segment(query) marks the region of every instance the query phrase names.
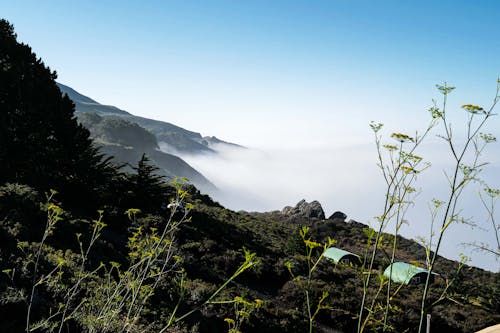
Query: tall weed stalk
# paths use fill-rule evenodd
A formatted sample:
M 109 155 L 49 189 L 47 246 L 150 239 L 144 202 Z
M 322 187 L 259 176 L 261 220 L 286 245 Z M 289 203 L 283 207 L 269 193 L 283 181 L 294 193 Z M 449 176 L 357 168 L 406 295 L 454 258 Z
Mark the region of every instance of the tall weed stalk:
M 382 234 L 390 222 L 395 219 L 396 233 L 401 226 L 407 207 L 412 202 L 409 198 L 415 191 L 412 185 L 415 181 L 416 175 L 428 167 L 428 163 L 422 165 L 422 158 L 414 153 L 437 123 L 433 119 L 421 136 L 417 131 L 413 137 L 403 133 L 392 133 L 391 138 L 395 140 L 397 144 L 382 144 L 381 130 L 384 124 L 371 122 L 370 126 L 375 136 L 375 142 L 378 155 L 378 166 L 383 176 L 386 186 L 384 203 L 382 214 L 376 217 L 379 226 L 378 231 L 370 234 L 365 253 L 364 263 L 362 268 L 363 294 L 359 312 L 357 332 L 362 332 L 368 320 L 374 314 L 375 298 L 370 306 L 366 307 L 368 290 L 373 272 L 376 255 L 378 250 L 382 245 Z M 390 283 L 387 290 L 386 310 L 383 322 L 384 329 L 387 323 L 387 314 L 390 298 Z M 393 244 L 391 264 L 394 260 L 396 237 Z
M 328 291 L 323 291 L 317 302 L 314 304 L 312 299 L 312 281 L 313 275 L 324 256 L 325 251 L 333 245 L 335 241 L 329 237 L 327 243 L 323 244 L 312 241 L 309 235 L 309 227 L 303 226 L 299 231 L 303 243 L 305 248 L 305 254 L 307 266 L 307 276 L 304 278 L 293 273 L 293 264 L 288 260 L 285 265 L 294 281 L 297 283 L 302 290 L 304 294 L 306 302 L 306 308 L 308 320 L 308 327 L 309 333 L 313 333 L 313 324 L 321 310 L 331 309 L 331 306 L 327 305 L 326 301 L 329 295 Z M 314 256 L 318 249 L 320 250 L 318 257 Z
M 449 95 L 455 88 L 445 84 L 436 86 L 443 96 L 442 108 L 435 106 L 432 110 L 432 117 L 439 121 L 444 131 L 440 137 L 446 142 L 454 162 L 450 173 L 445 173 L 449 184 L 447 201 L 436 200 L 444 210 L 437 235 L 437 242 L 434 247 L 431 238 L 428 244 L 427 251 L 427 260 L 428 272 L 422 297 L 418 333 L 423 331 L 423 324 L 427 311 L 427 298 L 430 286 L 431 274 L 435 267 L 435 263 L 446 231 L 452 223 L 468 221 L 460 215 L 459 201 L 464 190 L 471 182 L 479 180 L 479 175 L 486 163 L 481 162 L 480 158 L 485 146 L 495 140 L 491 134 L 480 133 L 482 129 L 490 118 L 494 115 L 493 111 L 500 98 L 499 94 L 500 88 L 500 78 L 497 82 L 496 94 L 489 109 L 485 109 L 477 105 L 465 104 L 461 107 L 467 114 L 467 119 L 465 127 L 465 139 L 461 143 L 455 138 L 452 126 L 448 119 L 447 101 Z M 472 152 L 472 158 L 467 158 Z
M 92 232 L 86 241 L 80 232 L 76 234 L 79 250 L 79 255 L 69 251 L 65 252 L 51 249 L 45 245 L 48 237 L 53 233 L 57 222 L 62 219 L 63 210 L 51 202 L 54 192 L 50 195 L 47 206 L 47 223 L 41 241 L 35 249 L 34 255 L 29 255 L 33 262 L 33 282 L 29 299 L 25 331 L 28 333 L 38 329 L 61 332 L 80 326 L 92 333 L 147 331 L 149 326 L 160 323 L 143 323 L 141 319 L 148 302 L 162 281 L 171 281 L 180 278 L 181 282 L 185 274 L 181 267 L 182 260 L 178 255 L 176 249 L 176 233 L 180 225 L 189 220 L 188 215 L 193 206 L 185 201 L 188 194 L 183 188 L 184 182 L 174 182 L 177 191 L 169 206 L 171 212 L 163 221 L 161 229 L 137 226 L 128 239 L 128 262 L 125 268 L 117 262 L 101 263 L 92 268 L 89 258 L 94 246 L 99 240 L 106 225 L 102 221 L 104 212 L 99 212 L 99 218 L 91 222 Z M 245 271 L 258 264 L 255 253 L 245 250 L 245 261 L 228 280 L 223 283 L 206 301 L 181 316 L 177 316 L 178 306 L 174 309 L 167 324 L 159 331 L 164 332 L 173 324 L 179 322 L 207 304 L 213 304 L 216 297 L 228 284 Z M 33 324 L 31 314 L 37 288 L 42 285 L 56 292 L 62 299 L 56 308 L 50 309 L 49 315 Z M 39 271 L 40 261 L 43 256 L 55 267 L 40 277 Z M 241 302 L 237 305 L 246 309 L 240 309 L 235 322 L 236 327 L 240 327 L 249 304 Z M 133 225 L 138 225 L 140 210 L 130 209 L 126 212 Z M 25 243 L 17 245 L 23 250 L 30 245 Z

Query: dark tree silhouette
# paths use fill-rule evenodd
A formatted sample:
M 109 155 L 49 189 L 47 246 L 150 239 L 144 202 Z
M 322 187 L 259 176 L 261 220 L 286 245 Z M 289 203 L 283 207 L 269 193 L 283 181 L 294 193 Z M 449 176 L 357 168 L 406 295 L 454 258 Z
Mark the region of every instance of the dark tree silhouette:
M 74 113 L 74 105 L 67 95 L 62 95 L 55 81 L 57 74 L 52 71 L 34 54 L 29 46 L 17 42 L 13 27 L 7 20 L 0 20 L 0 184 L 7 182 L 25 183 L 42 190 L 55 189 L 63 193 L 68 204 L 77 201 L 80 206 L 92 202 L 107 185 L 116 173 L 116 169 L 103 156 L 93 144 L 86 129 L 77 123 Z
M 158 174 L 159 169 L 154 165 L 153 165 L 145 153 L 138 162 L 137 167 L 133 167 L 136 173 L 130 175 L 129 178 L 131 182 L 132 192 L 132 202 L 134 202 L 136 207 L 141 207 L 154 210 L 158 210 L 162 205 L 165 196 L 164 177 Z

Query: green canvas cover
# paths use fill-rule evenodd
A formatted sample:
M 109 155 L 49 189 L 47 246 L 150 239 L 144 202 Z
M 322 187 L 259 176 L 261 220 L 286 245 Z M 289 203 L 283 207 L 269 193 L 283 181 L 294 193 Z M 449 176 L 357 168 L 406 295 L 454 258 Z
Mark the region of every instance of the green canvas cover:
M 408 284 L 413 277 L 419 273 L 427 273 L 428 270 L 403 262 L 396 262 L 389 266 L 385 269 L 384 274 L 387 278 L 391 278 L 391 265 L 392 267 L 392 281 L 394 282 Z M 437 275 L 436 273 L 432 273 L 433 275 Z
M 324 256 L 334 261 L 335 264 L 338 264 L 343 257 L 347 255 L 359 257 L 359 256 L 350 252 L 334 247 L 330 247 L 324 252 Z

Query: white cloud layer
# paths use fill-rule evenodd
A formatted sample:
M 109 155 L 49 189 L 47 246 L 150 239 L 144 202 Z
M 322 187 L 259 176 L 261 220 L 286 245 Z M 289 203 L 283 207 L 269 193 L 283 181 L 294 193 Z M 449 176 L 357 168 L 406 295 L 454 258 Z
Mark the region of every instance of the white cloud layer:
M 217 193 L 212 193 L 213 198 L 232 210 L 260 211 L 281 210 L 284 206 L 294 205 L 303 198 L 308 201 L 317 200 L 321 203 L 328 218 L 334 211 L 339 210 L 347 214 L 349 218 L 375 226 L 373 216 L 381 214 L 385 190 L 383 179 L 376 165 L 377 157 L 374 144 L 364 144 L 356 145 L 330 144 L 314 148 L 292 147 L 280 149 L 235 149 L 224 146 L 215 147 L 221 152 L 217 155 L 183 155 L 184 159 L 208 178 L 221 190 Z M 446 232 L 440 253 L 448 258 L 457 259 L 461 252 L 472 258 L 472 265 L 495 271 L 500 271 L 500 262 L 484 252 L 473 252 L 470 247 L 464 247 L 461 243 L 480 242 L 494 245 L 495 241 L 491 226 L 477 196 L 478 186 L 473 185 L 464 194 L 461 204 L 463 216 L 472 218 L 480 227 L 472 228 L 468 225 L 454 224 Z M 421 188 L 422 192 L 407 215 L 409 224 L 402 227 L 401 233 L 407 238 L 427 237 L 430 232 L 428 202 L 435 197 L 445 201 L 447 183 L 442 169 L 452 164 L 439 152 L 446 148 L 442 142 L 436 141 L 423 147 L 424 154 L 434 165 L 419 177 L 416 187 Z M 490 154 L 486 157 L 493 165 L 482 174 L 492 187 L 500 187 L 500 173 L 498 156 Z M 386 231 L 392 233 L 392 225 Z

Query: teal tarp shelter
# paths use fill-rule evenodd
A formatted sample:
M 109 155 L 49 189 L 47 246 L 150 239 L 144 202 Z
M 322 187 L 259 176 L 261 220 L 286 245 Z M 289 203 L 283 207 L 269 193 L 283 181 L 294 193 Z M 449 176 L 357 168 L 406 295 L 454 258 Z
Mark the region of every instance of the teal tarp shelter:
M 403 262 L 396 262 L 389 266 L 385 269 L 384 274 L 387 278 L 391 278 L 393 282 L 399 283 L 410 284 L 415 284 L 424 283 L 427 277 L 428 270 Z M 434 282 L 434 277 L 439 274 L 432 273 L 430 279 L 430 283 Z M 392 268 L 392 276 L 391 273 L 391 266 Z
M 336 264 L 342 263 L 347 265 L 351 264 L 356 265 L 360 265 L 361 263 L 361 258 L 357 255 L 347 251 L 334 247 L 330 247 L 324 252 L 324 256 L 329 259 L 330 259 Z

